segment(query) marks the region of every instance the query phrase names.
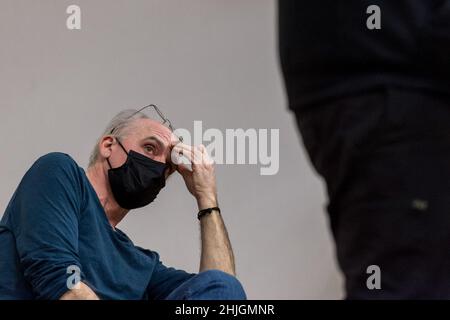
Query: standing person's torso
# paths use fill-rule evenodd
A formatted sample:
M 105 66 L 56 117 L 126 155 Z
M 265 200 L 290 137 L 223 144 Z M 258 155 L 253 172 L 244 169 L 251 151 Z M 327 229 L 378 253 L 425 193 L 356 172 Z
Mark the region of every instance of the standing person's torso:
M 279 39 L 281 63 L 291 108 L 302 108 L 329 98 L 356 92 L 377 86 L 392 85 L 450 92 L 450 1 L 446 0 L 347 0 L 343 1 L 329 0 L 307 1 L 279 0 Z M 381 28 L 370 30 L 367 26 L 367 19 L 374 14 L 365 12 L 370 5 L 376 5 L 380 8 Z

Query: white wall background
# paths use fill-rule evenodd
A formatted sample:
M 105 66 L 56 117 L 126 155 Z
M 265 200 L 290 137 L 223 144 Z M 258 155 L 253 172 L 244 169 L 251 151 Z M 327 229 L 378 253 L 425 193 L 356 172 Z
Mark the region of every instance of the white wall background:
M 121 109 L 138 107 L 150 103 L 157 103 L 177 126 L 192 129 L 194 120 L 202 120 L 205 128 L 280 128 L 280 170 L 276 176 L 261 176 L 256 165 L 220 165 L 217 169 L 219 199 L 235 252 L 238 274 L 251 299 L 337 299 L 342 297 L 342 281 L 337 270 L 332 242 L 324 209 L 326 201 L 323 184 L 313 171 L 306 156 L 292 116 L 287 110 L 276 47 L 276 2 L 269 0 L 177 0 L 116 1 L 58 0 L 0 0 L 0 151 L 0 216 L 24 173 L 39 156 L 52 151 L 68 152 L 82 167 L 86 167 L 89 154 L 95 141 L 110 118 Z M 195 201 L 187 191 L 181 177 L 172 179 L 155 203 L 142 210 L 131 212 L 120 226 L 137 244 L 158 251 L 166 264 L 193 272 L 197 271 L 199 260 L 199 230 L 197 222 Z M 75 3 L 82 8 L 82 31 L 69 31 L 66 27 L 66 7 Z

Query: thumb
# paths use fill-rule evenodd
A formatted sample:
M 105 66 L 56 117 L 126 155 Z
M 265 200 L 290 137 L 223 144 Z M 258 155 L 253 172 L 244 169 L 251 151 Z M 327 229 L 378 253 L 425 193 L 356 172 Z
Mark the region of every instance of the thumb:
M 178 165 L 177 165 L 176 169 L 180 174 L 184 176 L 185 175 L 189 173 L 191 173 L 192 169 L 187 166 L 191 166 L 189 165 L 187 165 L 182 163 Z

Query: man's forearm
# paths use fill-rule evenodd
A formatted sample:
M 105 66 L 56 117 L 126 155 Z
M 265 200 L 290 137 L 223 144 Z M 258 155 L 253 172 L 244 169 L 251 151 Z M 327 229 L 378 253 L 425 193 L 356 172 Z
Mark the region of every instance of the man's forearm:
M 214 211 L 212 213 L 202 217 L 200 221 L 201 231 L 201 238 L 202 246 L 200 268 L 200 272 L 203 271 L 213 269 L 217 269 L 230 274 L 235 275 L 235 268 L 234 257 L 227 231 L 220 213 Z

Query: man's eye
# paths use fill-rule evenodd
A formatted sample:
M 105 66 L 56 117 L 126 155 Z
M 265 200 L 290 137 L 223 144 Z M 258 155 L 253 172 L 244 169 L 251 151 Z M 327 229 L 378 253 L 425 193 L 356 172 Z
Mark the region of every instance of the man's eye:
M 147 152 L 149 152 L 154 153 L 155 151 L 155 147 L 152 145 L 145 145 L 144 147 Z

